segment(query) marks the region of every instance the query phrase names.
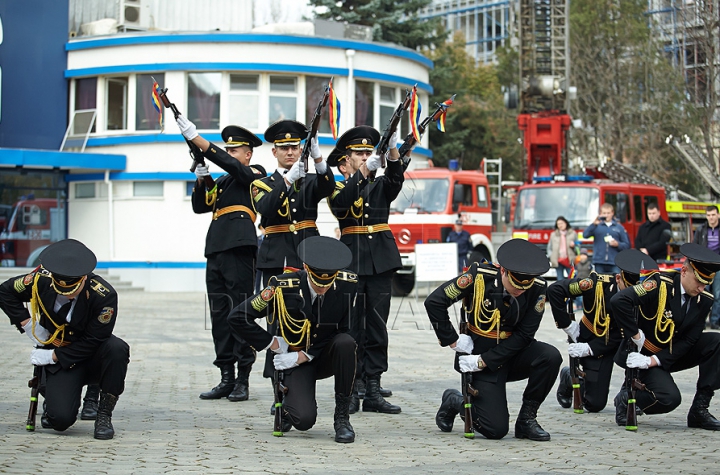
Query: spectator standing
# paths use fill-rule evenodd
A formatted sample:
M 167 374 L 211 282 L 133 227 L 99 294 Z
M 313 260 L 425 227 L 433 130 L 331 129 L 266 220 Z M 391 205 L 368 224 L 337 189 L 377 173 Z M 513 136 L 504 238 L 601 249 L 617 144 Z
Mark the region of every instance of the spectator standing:
M 593 257 L 593 262 L 596 272 L 603 274 L 618 274 L 619 270 L 614 262 L 615 257 L 620 251 L 630 248 L 629 238 L 625 229 L 618 221 L 614 219 L 614 207 L 609 203 L 604 203 L 600 208 L 600 215 L 585 229 L 583 234 L 585 238 L 594 238 Z
M 667 256 L 667 244 L 671 236 L 668 232 L 671 228 L 670 224 L 661 217 L 660 211 L 656 203 L 649 203 L 647 206 L 647 221 L 641 225 L 636 236 L 634 246 L 635 248 L 648 255 L 655 261 L 661 260 L 665 260 Z
M 471 238 L 469 232 L 463 229 L 463 224 L 461 219 L 457 219 L 454 225 L 454 229 L 450 231 L 445 241 L 449 243 L 453 242 L 457 243 L 458 263 L 458 272 L 462 274 L 464 267 L 468 266 L 468 253 L 473 249 Z
M 718 207 L 714 205 L 706 207 L 706 223 L 693 235 L 693 242 L 699 244 L 708 248 L 714 252 L 720 254 L 720 228 L 719 223 L 720 217 L 718 213 Z M 720 329 L 720 279 L 713 280 L 712 284 L 708 286 L 714 297 L 709 321 L 711 329 Z
M 577 239 L 577 235 L 570 225 L 566 218 L 559 216 L 556 220 L 555 229 L 551 234 L 548 243 L 548 251 L 550 262 L 552 267 L 556 268 L 557 276 L 557 280 L 562 280 L 569 276 L 572 264 L 575 254 L 575 242 Z

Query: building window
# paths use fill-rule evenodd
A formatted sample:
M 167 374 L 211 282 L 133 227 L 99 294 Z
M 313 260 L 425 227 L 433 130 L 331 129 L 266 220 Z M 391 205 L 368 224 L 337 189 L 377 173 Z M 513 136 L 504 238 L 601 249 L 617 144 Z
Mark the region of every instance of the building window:
M 230 123 L 240 125 L 251 130 L 255 130 L 259 128 L 259 75 L 250 75 L 230 74 L 229 109 L 229 115 Z
M 153 105 L 152 96 L 153 76 L 159 85 L 164 83 L 164 73 L 154 73 L 152 74 L 138 74 L 137 76 L 135 124 L 136 130 L 160 130 L 159 114 Z M 163 107 L 161 103 L 160 107 Z
M 106 125 L 107 130 L 127 130 L 127 107 L 128 77 L 107 78 Z
M 277 121 L 286 119 L 297 120 L 297 78 L 285 76 L 270 76 L 269 113 L 269 121 L 271 124 Z
M 206 129 L 215 130 L 219 129 L 219 123 L 220 93 L 222 73 L 188 73 L 188 118 L 196 125 L 198 129 Z
M 96 109 L 97 78 L 81 78 L 75 80 L 75 94 L 74 109 L 79 110 Z
M 163 181 L 134 181 L 133 184 L 133 196 L 138 197 L 163 197 Z
M 96 198 L 95 182 L 87 182 L 85 183 L 75 183 L 74 187 L 75 189 L 75 199 Z
M 379 103 L 380 109 L 379 116 L 380 114 L 380 121 L 378 125 L 379 130 L 382 132 L 389 123 L 394 112 L 398 105 L 398 100 L 395 87 L 381 86 L 380 87 L 380 99 Z
M 307 96 L 306 107 L 305 122 L 310 128 L 312 119 L 315 113 L 315 110 L 324 94 L 325 88 L 328 84 L 330 78 L 322 77 L 307 76 L 305 81 L 306 83 L 306 98 Z M 329 102 L 323 110 L 318 133 L 331 134 L 329 122 Z
M 356 104 L 355 121 L 355 126 L 365 125 L 374 126 L 374 82 L 355 81 L 355 100 Z

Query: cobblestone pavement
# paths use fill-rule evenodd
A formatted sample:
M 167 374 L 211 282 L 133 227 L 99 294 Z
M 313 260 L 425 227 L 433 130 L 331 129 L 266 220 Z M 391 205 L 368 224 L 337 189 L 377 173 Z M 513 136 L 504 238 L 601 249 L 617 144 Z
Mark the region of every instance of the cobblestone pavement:
M 452 369 L 453 351 L 440 347 L 429 326 L 421 300 L 394 298 L 390 318 L 390 370 L 383 378 L 383 386 L 394 390 L 390 401 L 403 407 L 399 416 L 360 412 L 350 417 L 357 436 L 354 444 L 338 444 L 333 441 L 332 416 L 334 405 L 331 380 L 320 381 L 318 391 L 319 414 L 317 424 L 308 432 L 291 431 L 281 438 L 272 437 L 272 417 L 268 414 L 272 399 L 270 383 L 262 378 L 260 364 L 256 364 L 251 377 L 251 399 L 245 402 L 203 401 L 197 395 L 218 383 L 219 371 L 212 366 L 213 346 L 205 318 L 203 293 L 166 294 L 131 292 L 120 295 L 119 320 L 114 332 L 131 345 L 131 360 L 125 388 L 114 414 L 115 438 L 110 441 L 93 440 L 93 422 L 79 421 L 63 434 L 38 427 L 34 434 L 25 430 L 29 390 L 25 385 L 32 372 L 29 362 L 30 342 L 7 324 L 0 326 L 0 337 L 5 349 L 0 355 L 0 368 L 5 376 L 0 392 L 0 473 L 100 473 L 125 474 L 194 473 L 211 474 L 234 473 L 414 473 L 577 473 L 596 474 L 619 473 L 718 473 L 720 434 L 686 427 L 685 419 L 693 394 L 697 372 L 692 370 L 675 375 L 685 400 L 673 414 L 639 417 L 639 432 L 631 433 L 615 425 L 612 399 L 623 379 L 620 370 L 614 373 L 609 407 L 600 413 L 577 415 L 557 404 L 553 391 L 539 411 L 538 421 L 553 436 L 550 442 L 533 442 L 513 438 L 514 421 L 520 405 L 524 381 L 508 385 L 511 431 L 503 440 L 464 439 L 459 418 L 452 433 L 442 433 L 433 422 L 444 388 L 459 387 L 459 376 Z M 555 328 L 548 308 L 537 338 L 564 349 L 564 334 Z

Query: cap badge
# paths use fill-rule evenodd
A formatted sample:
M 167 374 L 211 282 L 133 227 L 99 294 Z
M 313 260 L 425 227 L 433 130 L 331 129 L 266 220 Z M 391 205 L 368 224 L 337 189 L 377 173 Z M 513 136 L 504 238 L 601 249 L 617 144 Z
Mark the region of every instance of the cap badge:
M 362 143 L 363 145 L 367 145 L 368 142 L 367 139 L 363 138 L 365 139 L 362 139 Z
M 291 138 L 291 134 L 290 133 L 286 133 L 285 136 L 286 139 L 290 139 Z

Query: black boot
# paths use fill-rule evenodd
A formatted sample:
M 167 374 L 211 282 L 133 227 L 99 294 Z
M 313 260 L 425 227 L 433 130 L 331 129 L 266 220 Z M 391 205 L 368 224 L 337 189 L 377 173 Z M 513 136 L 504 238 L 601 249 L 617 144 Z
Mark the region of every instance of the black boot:
M 560 374 L 560 380 L 558 388 L 556 394 L 557 399 L 562 408 L 570 408 L 572 404 L 572 392 L 573 392 L 570 375 L 570 367 L 562 367 Z
M 233 391 L 235 384 L 235 369 L 234 365 L 226 365 L 220 368 L 221 372 L 221 383 L 207 392 L 201 393 L 199 397 L 202 399 L 219 399 L 228 396 Z
M 393 393 L 392 392 L 390 389 L 386 389 L 381 386 L 379 381 L 379 392 L 382 397 L 386 398 L 391 397 Z
M 463 405 L 463 398 L 461 393 L 456 389 L 446 389 L 442 396 L 442 403 L 436 415 L 436 423 L 442 432 L 450 432 L 453 427 L 455 417 L 462 411 Z
M 515 426 L 515 438 L 527 438 L 534 441 L 550 441 L 550 434 L 544 430 L 538 423 L 536 419 L 540 403 L 536 401 L 523 401 L 523 403 L 517 418 Z
M 356 378 L 353 386 L 353 390 L 350 398 L 349 409 L 349 414 L 354 414 L 358 412 L 360 407 L 360 398 L 364 398 L 365 392 L 365 387 L 364 383 L 360 384 L 361 380 Z M 363 395 L 361 396 L 359 395 L 360 389 L 362 385 Z
M 349 419 L 349 412 L 350 397 L 337 394 L 336 393 L 335 398 L 336 403 L 334 417 L 335 441 L 341 443 L 350 443 L 354 442 L 355 434 Z
M 118 397 L 101 391 L 96 421 L 95 420 L 94 434 L 94 438 L 104 440 L 112 439 L 114 435 L 114 430 L 111 419 Z
M 366 392 L 362 407 L 363 412 L 377 412 L 389 414 L 397 414 L 401 412 L 401 407 L 389 403 L 379 394 L 379 376 L 368 376 L 366 383 Z
M 92 384 L 94 385 L 88 385 L 86 391 L 80 416 L 81 420 L 95 420 L 97 416 L 99 395 L 100 393 L 100 389 L 98 385 Z
M 249 396 L 249 384 L 248 380 L 251 367 L 238 367 L 238 375 L 234 387 L 232 391 L 227 397 L 228 400 L 233 402 L 242 401 L 248 400 Z
M 708 410 L 714 391 L 705 389 L 697 391 L 687 417 L 687 426 L 693 428 L 700 428 L 708 430 L 720 430 L 720 423 Z
M 627 399 L 628 401 L 627 391 L 622 387 L 621 389 L 615 397 L 614 399 L 614 403 L 616 411 L 615 420 L 617 425 L 624 427 L 627 425 Z
M 357 393 L 359 399 L 364 399 L 366 392 L 366 386 L 364 378 L 356 377 L 355 381 L 356 385 Z
M 53 428 L 49 420 L 46 409 L 46 403 L 47 402 L 43 401 L 43 411 L 41 417 L 41 427 L 47 429 Z

